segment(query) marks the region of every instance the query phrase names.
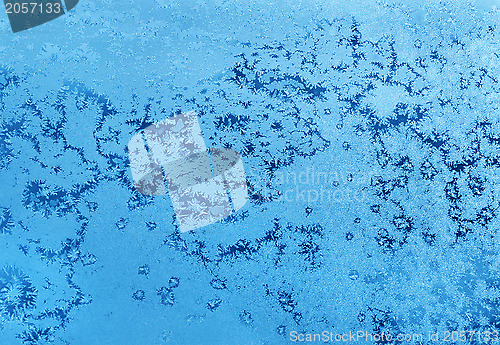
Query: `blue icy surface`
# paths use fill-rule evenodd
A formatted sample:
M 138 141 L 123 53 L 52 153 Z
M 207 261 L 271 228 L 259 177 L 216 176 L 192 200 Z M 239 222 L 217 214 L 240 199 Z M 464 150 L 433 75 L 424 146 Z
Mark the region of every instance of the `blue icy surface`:
M 111 2 L 82 0 L 77 7 L 56 21 L 13 35 L 5 15 L 0 17 L 0 295 L 0 344 L 142 345 L 161 344 L 290 344 L 290 332 L 309 333 L 358 331 L 397 334 L 454 331 L 500 331 L 500 286 L 499 227 L 500 119 L 499 100 L 500 56 L 500 2 L 423 1 L 416 5 L 396 1 L 308 2 L 249 1 L 141 1 Z M 230 147 L 242 153 L 248 180 L 249 200 L 246 206 L 225 221 L 180 235 L 169 197 L 140 196 L 133 188 L 126 149 L 130 137 L 153 122 L 191 110 L 197 111 L 208 147 Z

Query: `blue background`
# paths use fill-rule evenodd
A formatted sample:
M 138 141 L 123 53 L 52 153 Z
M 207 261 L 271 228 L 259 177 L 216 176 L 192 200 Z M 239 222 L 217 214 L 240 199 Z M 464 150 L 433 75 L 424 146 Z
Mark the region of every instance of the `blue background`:
M 500 151 L 499 70 L 499 1 L 464 2 L 427 0 L 416 4 L 393 1 L 123 1 L 119 3 L 82 0 L 71 12 L 49 23 L 13 35 L 5 14 L 0 21 L 0 344 L 291 344 L 290 333 L 356 332 L 403 334 L 454 331 L 493 331 L 499 328 L 500 269 L 498 224 Z M 242 153 L 249 186 L 248 204 L 225 221 L 180 235 L 169 198 L 140 196 L 133 188 L 126 147 L 131 137 L 146 125 L 192 109 L 198 112 L 207 147 L 230 147 Z

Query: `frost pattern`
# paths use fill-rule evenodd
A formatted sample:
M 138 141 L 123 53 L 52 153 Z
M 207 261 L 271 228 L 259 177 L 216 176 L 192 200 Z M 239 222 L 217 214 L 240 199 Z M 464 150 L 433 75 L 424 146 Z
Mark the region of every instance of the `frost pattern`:
M 295 26 L 286 39 L 270 40 L 250 34 L 247 41 L 231 43 L 229 61 L 224 72 L 185 87 L 155 84 L 141 96 L 87 85 L 77 79 L 50 81 L 40 89 L 34 77 L 15 64 L 0 68 L 0 178 L 3 182 L 0 210 L 0 268 L 0 326 L 10 340 L 26 344 L 69 342 L 77 331 L 86 329 L 85 310 L 95 306 L 105 324 L 125 324 L 123 337 L 150 336 L 160 344 L 172 340 L 192 344 L 216 343 L 215 336 L 201 331 L 215 328 L 219 335 L 238 328 L 228 341 L 240 344 L 254 336 L 255 343 L 280 344 L 287 340 L 291 331 L 313 333 L 325 330 L 342 333 L 352 330 L 396 333 L 499 330 L 500 318 L 498 311 L 498 174 L 500 169 L 498 87 L 498 29 L 493 12 L 481 18 L 469 8 L 395 6 L 383 1 L 382 5 L 417 22 L 432 18 L 422 34 L 417 23 L 399 32 L 374 33 L 368 22 L 346 15 Z M 137 194 L 131 179 L 126 145 L 132 136 L 159 120 L 191 110 L 197 111 L 208 147 L 222 147 L 240 152 L 246 168 L 249 203 L 240 212 L 205 230 L 179 235 L 172 208 L 165 199 Z M 138 37 L 147 40 L 162 31 L 159 23 L 147 22 Z M 40 60 L 64 55 L 57 46 L 46 46 Z M 81 53 L 93 62 L 96 54 L 90 47 L 64 56 L 70 60 Z M 335 196 L 319 203 L 321 188 Z M 322 183 L 310 176 L 328 173 L 328 182 Z M 119 44 L 109 49 L 120 53 Z

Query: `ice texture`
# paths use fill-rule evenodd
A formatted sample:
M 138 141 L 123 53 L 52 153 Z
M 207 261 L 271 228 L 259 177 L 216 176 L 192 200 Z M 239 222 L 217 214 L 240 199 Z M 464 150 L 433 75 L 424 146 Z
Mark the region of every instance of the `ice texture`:
M 11 33 L 6 14 L 0 20 L 0 182 L 0 344 L 97 344 L 290 344 L 290 332 L 343 334 L 356 331 L 398 334 L 422 333 L 426 345 L 428 332 L 500 331 L 499 185 L 500 167 L 499 54 L 499 1 L 347 1 L 340 3 L 329 1 L 145 1 L 108 2 L 84 1 L 62 17 L 19 33 Z M 135 134 L 154 123 L 190 111 L 196 111 L 207 147 L 227 148 L 241 153 L 246 175 L 249 201 L 226 220 L 180 235 L 169 195 L 140 195 L 134 188 L 126 145 Z

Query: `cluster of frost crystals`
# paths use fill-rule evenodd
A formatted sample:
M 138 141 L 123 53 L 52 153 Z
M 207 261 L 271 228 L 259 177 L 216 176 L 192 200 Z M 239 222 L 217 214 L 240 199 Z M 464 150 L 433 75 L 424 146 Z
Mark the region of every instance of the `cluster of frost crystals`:
M 74 276 L 77 269 L 95 263 L 96 257 L 81 250 L 89 220 L 89 216 L 96 207 L 85 198 L 97 182 L 96 164 L 85 158 L 84 148 L 71 145 L 62 130 L 67 122 L 67 108 L 62 103 L 65 94 L 70 97 L 63 88 L 45 94 L 42 99 L 37 98 L 37 92 L 32 89 L 28 76 L 3 67 L 0 73 L 3 81 L 0 87 L 0 134 L 0 150 L 1 154 L 0 173 L 2 183 L 0 207 L 0 326 L 2 337 L 10 343 L 29 344 L 53 343 L 69 321 L 72 310 L 89 303 L 92 298 L 76 284 Z
M 304 229 L 307 239 L 288 242 L 278 230 L 261 238 L 243 239 L 227 247 L 219 248 L 221 258 L 240 256 L 259 261 L 259 253 L 268 253 L 264 244 L 273 240 L 278 251 L 272 256 L 275 266 L 289 247 L 300 246 L 293 251 L 297 259 L 286 262 L 298 271 L 304 261 L 310 263 L 309 269 L 321 271 L 324 277 L 335 262 L 334 253 L 345 253 L 344 267 L 332 275 L 350 287 L 343 296 L 356 296 L 344 326 L 363 328 L 375 332 L 494 331 L 500 317 L 495 311 L 498 284 L 496 276 L 498 189 L 499 109 L 497 104 L 499 56 L 493 53 L 498 47 L 498 30 L 490 17 L 476 17 L 466 25 L 445 26 L 447 16 L 456 21 L 460 14 L 443 13 L 438 9 L 425 37 L 417 33 L 379 35 L 376 40 L 364 37 L 365 24 L 354 20 L 324 20 L 307 29 L 304 34 L 288 41 L 249 45 L 245 47 L 217 93 L 224 98 L 207 106 L 206 115 L 214 114 L 216 127 L 225 134 L 219 141 L 241 146 L 241 138 L 251 133 L 256 139 L 247 146 L 248 158 L 260 157 L 260 178 L 279 191 L 281 187 L 273 176 L 291 165 L 293 169 L 321 167 L 321 153 L 339 156 L 338 160 L 332 158 L 330 169 L 339 169 L 342 160 L 353 160 L 356 167 L 345 172 L 367 171 L 371 177 L 363 188 L 369 197 L 342 214 L 336 204 L 310 204 L 302 210 L 299 204 L 284 204 L 301 217 L 280 228 L 288 235 L 295 229 Z M 307 273 L 300 273 L 284 282 L 263 282 L 266 297 L 290 301 L 282 310 L 290 314 L 290 322 L 283 329 L 321 329 L 314 320 L 322 319 L 325 325 L 331 326 L 340 314 L 318 305 L 303 296 L 334 288 L 333 278 L 315 280 Z M 298 282 L 298 276 L 315 281 L 306 291 Z M 229 109 L 224 99 L 241 105 L 240 113 Z M 206 246 L 203 262 L 214 263 Z M 209 90 L 203 93 L 209 99 L 214 99 Z M 241 116 L 247 111 L 255 114 Z
M 0 181 L 0 331 L 10 340 L 28 344 L 48 342 L 104 343 L 101 337 L 123 343 L 135 337 L 155 343 L 219 343 L 218 335 L 225 334 L 227 343 L 282 344 L 293 330 L 300 333 L 361 331 L 376 333 L 424 333 L 440 331 L 493 331 L 500 320 L 498 310 L 498 170 L 500 166 L 498 90 L 499 62 L 496 12 L 490 8 L 427 3 L 417 6 L 382 0 L 376 7 L 388 16 L 376 20 L 377 14 L 320 16 L 292 28 L 279 41 L 250 32 L 237 35 L 241 41 L 212 36 L 212 47 L 226 44 L 223 72 L 187 85 L 171 85 L 162 81 L 169 72 L 180 78 L 197 67 L 186 64 L 178 51 L 165 55 L 173 61 L 168 73 L 156 66 L 151 51 L 129 50 L 134 40 L 159 49 L 164 44 L 174 47 L 162 21 L 148 20 L 134 9 L 124 16 L 140 25 L 119 33 L 120 16 L 105 9 L 101 17 L 85 13 L 85 23 L 69 20 L 75 30 L 85 24 L 112 38 L 109 48 L 98 44 L 97 34 L 77 50 L 65 52 L 64 45 L 46 44 L 37 56 L 39 63 L 57 62 L 97 73 L 111 54 L 123 57 L 123 65 L 107 75 L 108 84 L 85 82 L 84 71 L 70 77 L 33 74 L 14 61 L 0 72 Z M 133 187 L 126 147 L 131 137 L 160 120 L 192 110 L 197 111 L 206 145 L 240 151 L 247 175 L 249 203 L 222 222 L 185 234 L 180 234 L 169 197 L 139 195 Z M 186 19 L 171 36 L 193 33 L 211 42 Z M 316 193 L 324 190 L 335 197 L 319 201 Z M 134 73 L 149 76 L 147 82 L 127 78 Z M 160 6 L 181 12 L 179 3 Z M 136 93 L 126 91 L 137 81 Z M 329 180 L 317 180 L 325 173 Z

